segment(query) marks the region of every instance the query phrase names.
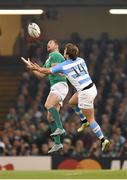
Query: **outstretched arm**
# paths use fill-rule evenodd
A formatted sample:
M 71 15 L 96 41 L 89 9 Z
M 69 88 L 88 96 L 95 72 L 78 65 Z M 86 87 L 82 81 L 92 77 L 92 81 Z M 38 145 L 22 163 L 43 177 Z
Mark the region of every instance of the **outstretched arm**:
M 33 70 L 37 71 L 41 73 L 47 74 L 51 74 L 52 73 L 50 69 L 50 68 L 41 67 L 36 63 L 34 63 L 32 64 Z
M 28 60 L 22 57 L 21 58 L 22 60 L 29 71 L 38 78 L 40 79 L 46 76 L 46 74 L 41 73 L 36 70 L 33 69 L 33 64 L 28 57 Z
M 37 71 L 33 71 L 35 70 L 31 71 L 31 73 L 39 79 L 41 79 L 45 77 L 47 75 L 42 73 L 41 73 Z
M 48 74 L 61 73 L 63 72 L 62 65 L 62 63 L 60 63 L 50 68 L 47 68 L 41 67 L 36 63 L 34 63 L 32 64 L 33 70 L 35 70 L 41 73 Z
M 63 65 L 62 67 L 63 63 L 60 63 L 56 65 L 54 64 L 56 66 L 54 66 L 50 68 L 40 67 L 37 63 L 33 63 L 28 59 L 27 61 L 26 59 L 22 57 L 23 58 L 21 58 L 28 68 L 34 72 L 39 73 L 43 75 L 51 74 L 58 73 L 63 73 Z

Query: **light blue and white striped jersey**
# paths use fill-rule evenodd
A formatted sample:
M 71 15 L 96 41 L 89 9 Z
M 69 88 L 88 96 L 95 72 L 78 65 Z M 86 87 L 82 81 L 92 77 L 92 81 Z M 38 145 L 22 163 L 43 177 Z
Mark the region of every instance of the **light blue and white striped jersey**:
M 51 68 L 51 72 L 54 73 L 61 73 L 65 75 L 70 82 L 77 90 L 78 91 L 82 90 L 84 88 L 89 85 L 89 84 L 93 82 L 92 81 L 88 72 L 88 70 L 84 59 L 79 57 L 77 57 L 75 61 L 74 61 L 70 59 L 65 61 L 65 62 L 58 64 L 55 66 Z

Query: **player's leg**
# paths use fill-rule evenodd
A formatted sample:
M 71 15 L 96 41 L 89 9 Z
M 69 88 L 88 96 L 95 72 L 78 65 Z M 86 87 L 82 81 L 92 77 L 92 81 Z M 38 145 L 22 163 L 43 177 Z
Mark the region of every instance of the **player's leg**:
M 63 130 L 63 126 L 60 118 L 59 112 L 60 108 L 60 103 L 59 105 L 60 99 L 60 97 L 58 95 L 51 92 L 50 93 L 46 101 L 45 106 L 48 111 L 48 117 L 50 118 L 48 118 L 50 122 L 51 116 L 56 124 L 56 127 L 62 130 Z
M 57 135 L 61 135 L 65 133 L 65 129 L 64 131 L 63 127 L 60 117 L 59 112 L 56 108 L 55 106 L 59 104 L 62 106 L 62 104 L 64 100 L 67 95 L 68 91 L 68 87 L 67 83 L 61 82 L 58 83 L 51 87 L 51 90 L 49 95 L 45 104 L 45 108 L 46 107 L 48 111 L 51 115 L 52 116 L 54 121 L 55 121 L 57 128 L 54 133 L 50 134 L 53 136 Z
M 110 143 L 109 144 L 109 140 L 107 140 L 104 136 L 100 126 L 99 125 L 95 119 L 94 113 L 94 109 L 82 109 L 82 110 L 90 124 L 90 127 L 94 133 L 95 133 L 99 140 L 100 139 L 101 140 L 102 150 L 103 151 L 107 149 Z
M 97 94 L 96 88 L 95 85 L 89 89 L 83 91 L 78 94 L 78 104 L 79 108 L 81 108 L 88 121 L 89 121 L 91 130 L 95 133 L 98 138 L 99 139 L 100 139 L 102 147 L 102 151 L 103 151 L 108 148 L 109 144 L 109 141 L 105 138 L 101 129 L 98 123 L 96 122 L 94 112 L 94 100 Z
M 77 92 L 70 98 L 69 103 L 69 104 L 76 114 L 80 117 L 81 122 L 81 126 L 80 129 L 79 127 L 77 131 L 80 132 L 84 130 L 85 128 L 89 126 L 89 123 L 86 118 L 82 111 L 78 106 L 78 93 Z
M 62 147 L 63 149 L 63 146 L 60 139 L 60 135 L 56 135 L 58 136 L 53 136 L 54 144 L 52 148 L 48 151 L 48 153 L 52 153 L 61 149 Z M 47 120 L 48 118 L 50 128 L 52 133 L 55 132 L 55 131 L 57 128 L 55 121 L 53 119 L 52 114 L 51 116 L 50 112 L 47 112 Z M 58 105 L 55 106 L 55 107 L 59 113 L 60 107 L 59 103 Z

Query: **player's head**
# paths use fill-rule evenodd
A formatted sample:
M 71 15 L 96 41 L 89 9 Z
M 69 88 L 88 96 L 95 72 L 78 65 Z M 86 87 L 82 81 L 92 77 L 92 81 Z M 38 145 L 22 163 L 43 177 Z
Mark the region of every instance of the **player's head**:
M 79 50 L 77 46 L 71 43 L 69 43 L 65 45 L 64 54 L 65 59 L 70 59 L 75 60 L 79 54 Z
M 59 49 L 59 45 L 57 40 L 49 40 L 47 46 L 47 51 L 50 52 L 58 51 Z

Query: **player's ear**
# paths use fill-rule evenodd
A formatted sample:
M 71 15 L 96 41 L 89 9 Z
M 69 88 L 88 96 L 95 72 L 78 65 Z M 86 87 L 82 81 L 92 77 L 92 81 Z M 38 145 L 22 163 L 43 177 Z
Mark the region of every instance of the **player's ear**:
M 65 57 L 65 59 L 69 59 L 69 55 L 67 54 L 63 57 Z
M 67 51 L 65 47 L 64 52 L 64 56 L 66 59 L 67 53 Z

